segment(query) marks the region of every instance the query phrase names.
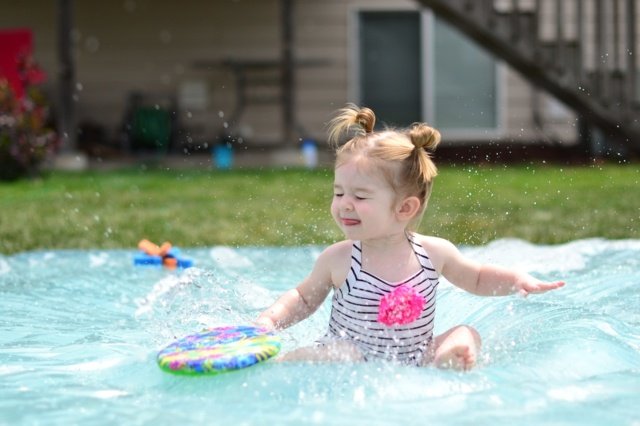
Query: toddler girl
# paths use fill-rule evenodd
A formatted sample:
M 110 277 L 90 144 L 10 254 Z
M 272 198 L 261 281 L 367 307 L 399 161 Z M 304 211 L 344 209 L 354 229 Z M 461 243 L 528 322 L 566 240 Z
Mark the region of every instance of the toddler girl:
M 258 317 L 257 323 L 269 328 L 283 329 L 306 318 L 316 310 L 333 289 L 332 309 L 327 334 L 312 347 L 299 348 L 284 355 L 282 360 L 333 361 L 359 361 L 382 359 L 413 365 L 433 364 L 439 367 L 467 370 L 475 366 L 482 340 L 474 328 L 464 325 L 456 326 L 440 335 L 433 336 L 437 286 L 440 274 L 453 284 L 471 293 L 484 296 L 541 293 L 561 287 L 563 282 L 543 282 L 525 273 L 473 261 L 464 257 L 451 242 L 437 237 L 422 235 L 415 232 L 426 208 L 437 170 L 429 155 L 440 141 L 439 131 L 422 123 L 414 124 L 410 129 L 374 131 L 375 115 L 370 109 L 351 105 L 341 111 L 330 123 L 329 140 L 336 145 L 340 136 L 354 130 L 356 135 L 336 150 L 334 190 L 330 213 L 347 238 L 327 248 L 320 254 L 310 274 L 295 288 L 288 291 Z

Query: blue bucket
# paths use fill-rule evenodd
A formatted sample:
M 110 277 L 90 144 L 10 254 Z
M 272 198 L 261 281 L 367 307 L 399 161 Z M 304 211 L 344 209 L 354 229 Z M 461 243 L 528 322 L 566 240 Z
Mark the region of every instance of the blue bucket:
M 233 150 L 231 145 L 227 143 L 216 145 L 212 149 L 213 163 L 217 169 L 230 169 L 233 165 Z

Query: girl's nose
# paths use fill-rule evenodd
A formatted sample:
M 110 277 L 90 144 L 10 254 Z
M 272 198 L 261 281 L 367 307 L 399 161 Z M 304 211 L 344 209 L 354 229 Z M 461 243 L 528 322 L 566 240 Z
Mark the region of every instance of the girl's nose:
M 353 209 L 353 205 L 349 199 L 347 197 L 343 197 L 341 201 L 341 208 L 346 211 L 352 211 Z

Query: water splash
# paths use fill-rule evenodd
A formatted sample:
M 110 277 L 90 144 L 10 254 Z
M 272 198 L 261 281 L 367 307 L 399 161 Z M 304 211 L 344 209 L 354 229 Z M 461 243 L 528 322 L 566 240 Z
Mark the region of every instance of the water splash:
M 516 240 L 498 240 L 484 247 L 462 247 L 463 252 L 474 259 L 518 267 L 542 278 L 563 278 L 568 285 L 557 292 L 527 297 L 482 298 L 465 293 L 443 280 L 439 289 L 436 334 L 462 322 L 475 326 L 483 337 L 483 352 L 479 368 L 467 374 L 439 370 L 372 363 L 357 365 L 318 365 L 271 363 L 220 376 L 196 379 L 167 375 L 157 368 L 154 357 L 159 347 L 178 337 L 209 326 L 247 322 L 307 274 L 321 247 L 212 249 L 188 250 L 198 267 L 182 271 L 133 267 L 133 251 L 45 251 L 0 257 L 0 423 L 99 423 L 126 417 L 131 424 L 145 424 L 179 418 L 189 423 L 202 423 L 214 418 L 219 424 L 255 424 L 358 423 L 387 424 L 425 422 L 513 424 L 517 422 L 540 423 L 630 424 L 639 419 L 637 413 L 640 377 L 640 291 L 640 240 L 610 241 L 595 239 L 554 246 L 539 246 Z M 326 331 L 330 306 L 328 301 L 309 319 L 283 332 L 285 351 L 312 343 Z

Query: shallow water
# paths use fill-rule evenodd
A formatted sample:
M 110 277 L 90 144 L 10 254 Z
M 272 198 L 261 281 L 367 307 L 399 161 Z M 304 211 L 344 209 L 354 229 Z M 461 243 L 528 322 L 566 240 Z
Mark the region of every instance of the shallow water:
M 181 272 L 132 266 L 133 251 L 43 251 L 0 257 L 0 424 L 199 424 L 496 424 L 640 424 L 640 241 L 583 240 L 557 246 L 534 246 L 518 240 L 500 240 L 484 247 L 469 247 L 462 250 L 475 259 L 521 268 L 545 279 L 565 279 L 567 287 L 551 293 L 527 297 L 480 298 L 463 292 L 443 281 L 439 287 L 436 333 L 463 322 L 475 326 L 483 337 L 483 353 L 478 368 L 469 373 L 371 363 L 359 365 L 320 365 L 266 363 L 237 372 L 210 377 L 172 376 L 156 367 L 155 353 L 173 339 L 208 326 L 248 323 L 280 294 L 305 275 L 321 247 L 231 249 L 224 247 L 183 251 L 198 267 Z M 312 342 L 325 332 L 329 311 L 328 301 L 312 318 L 284 332 L 284 351 Z

